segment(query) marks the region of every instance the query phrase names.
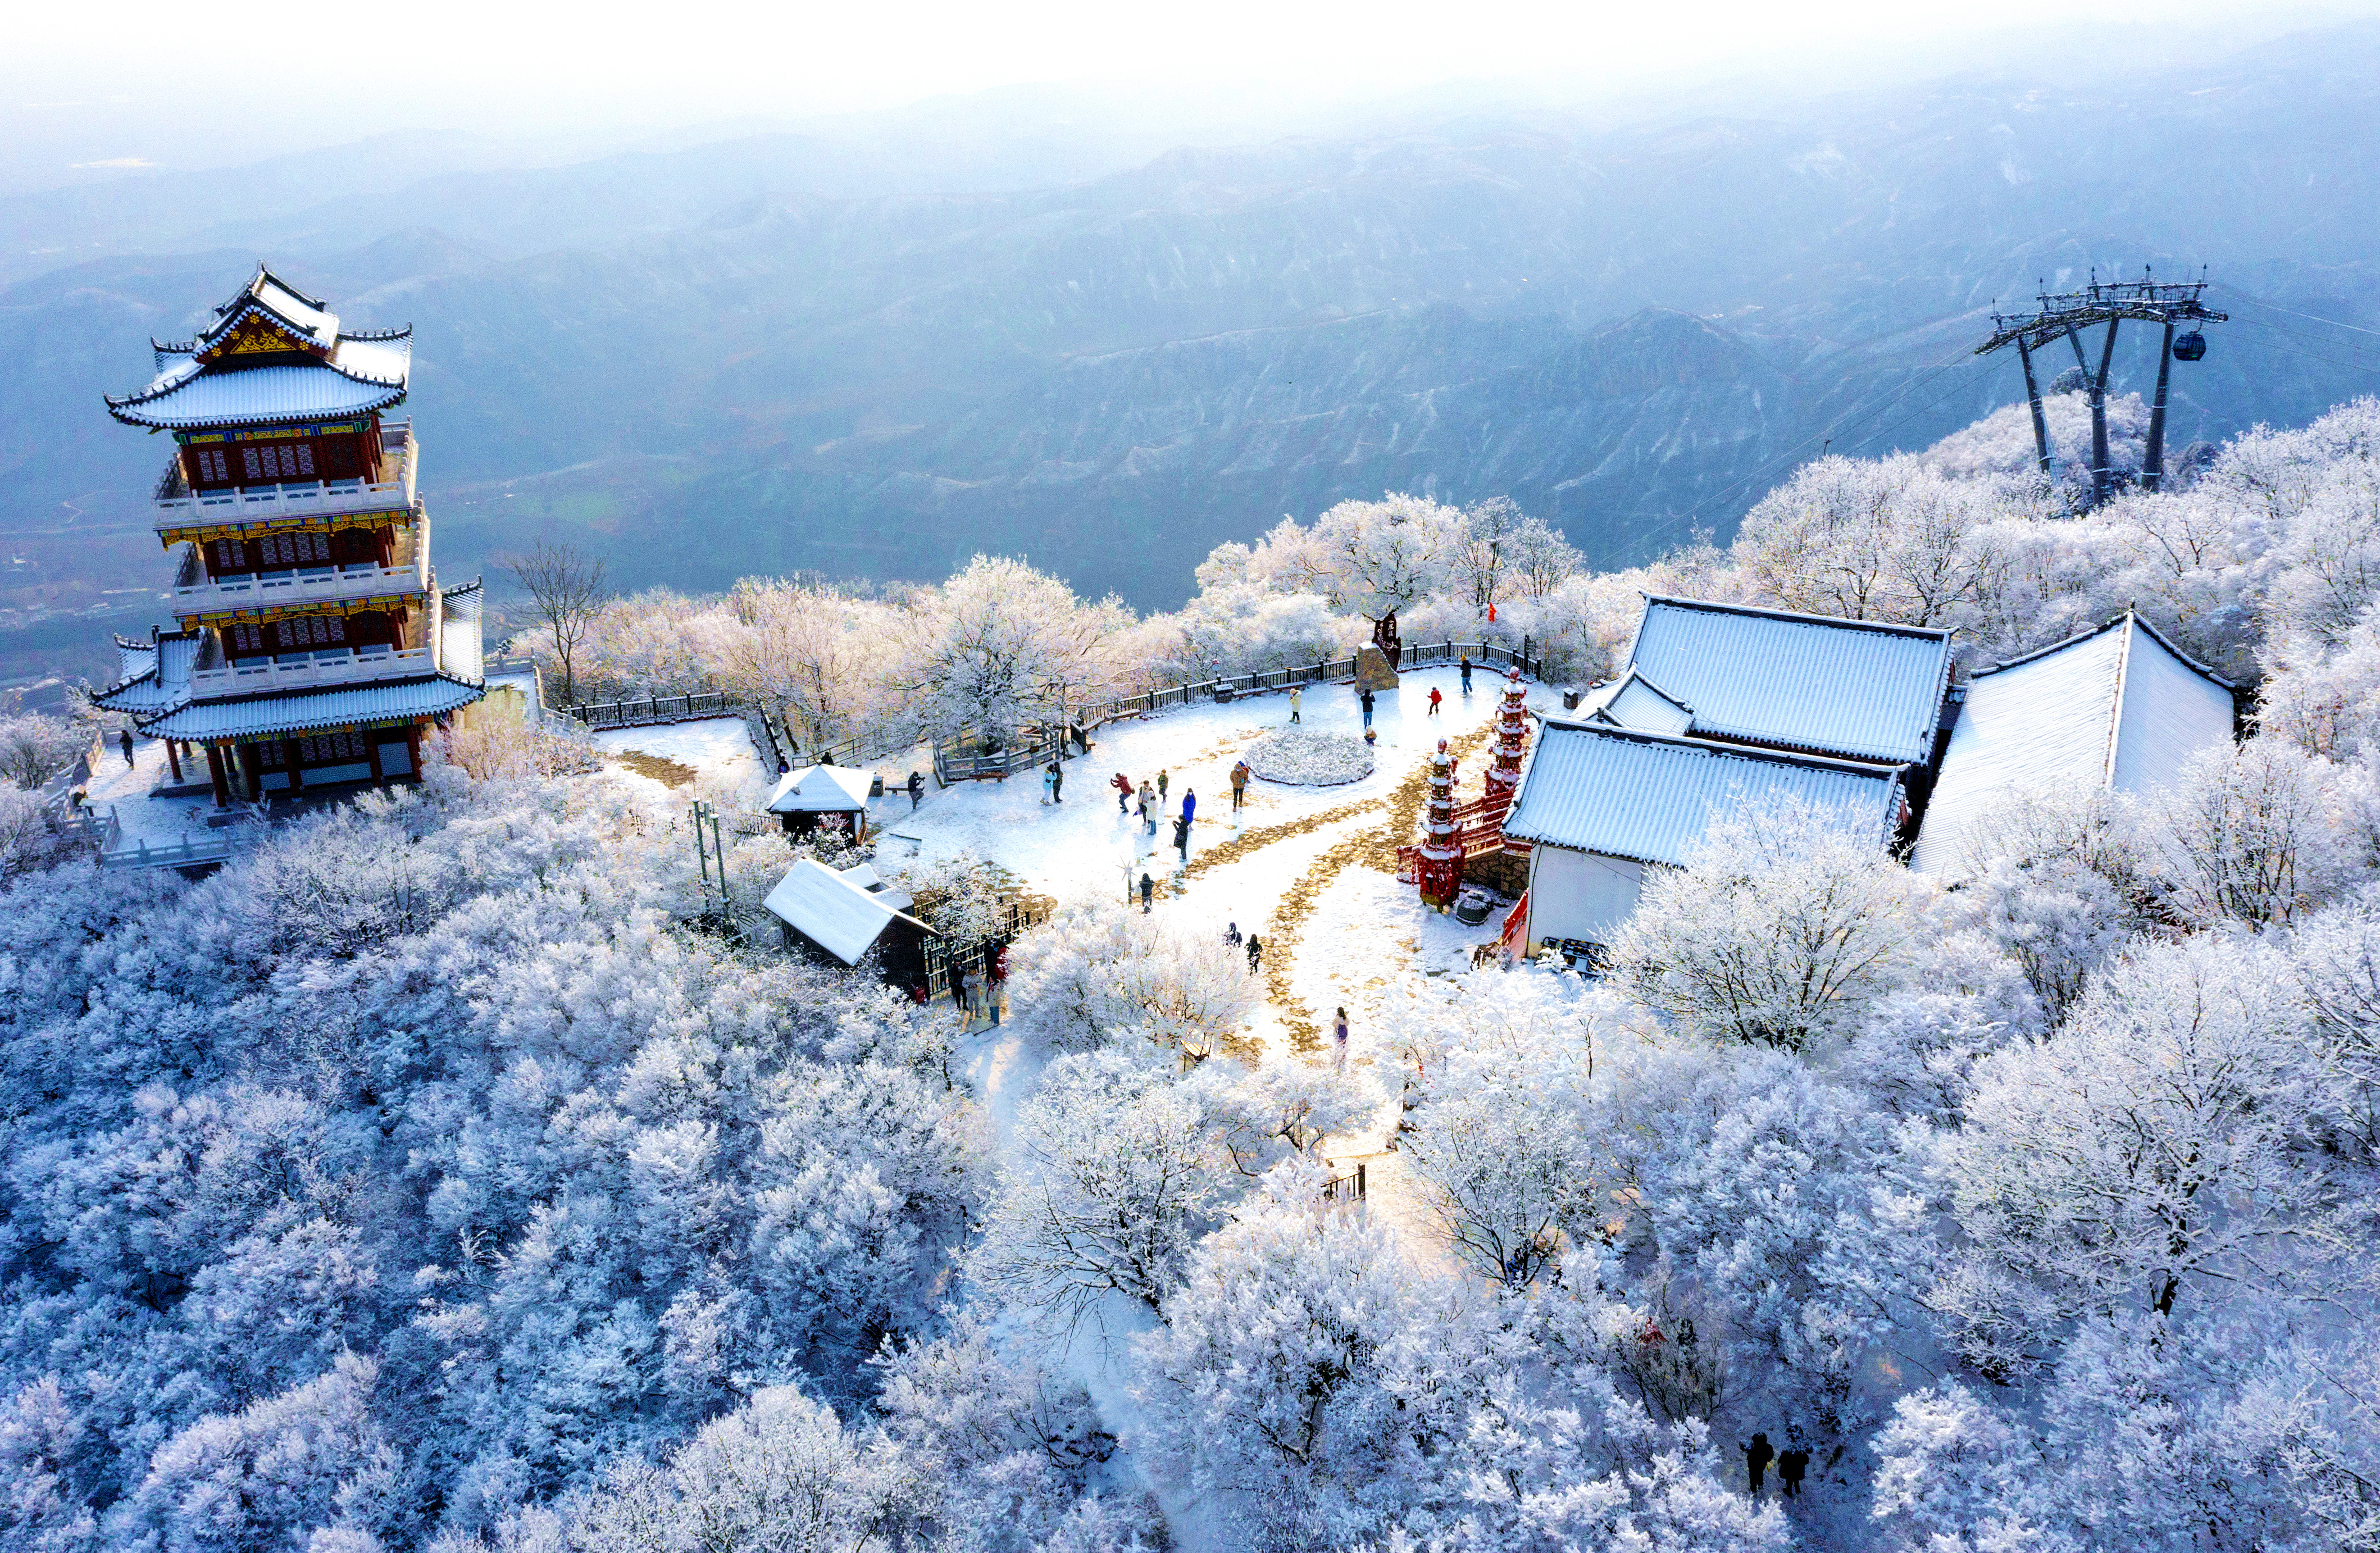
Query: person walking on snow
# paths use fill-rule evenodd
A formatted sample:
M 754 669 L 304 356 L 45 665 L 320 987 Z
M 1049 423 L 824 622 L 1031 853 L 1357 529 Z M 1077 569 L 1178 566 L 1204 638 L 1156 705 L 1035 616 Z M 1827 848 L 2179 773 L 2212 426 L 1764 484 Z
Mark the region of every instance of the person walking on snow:
M 913 770 L 908 778 L 906 789 L 912 800 L 913 812 L 918 807 L 921 801 L 923 787 L 922 776 L 918 770 Z
M 1337 1071 L 1343 1073 L 1346 1064 L 1350 1033 L 1349 1022 L 1346 1010 L 1342 1006 L 1337 1008 L 1333 1030 L 1334 1060 Z
M 1051 802 L 1055 804 L 1062 804 L 1062 788 L 1064 774 L 1062 762 L 1053 760 L 1050 768 L 1051 778 L 1050 791 Z
M 121 751 L 128 766 L 131 767 L 135 765 L 133 736 L 129 729 L 119 730 L 119 741 Z
M 1194 820 L 1196 803 L 1195 790 L 1186 788 L 1181 814 L 1182 822 L 1186 826 Z
M 1374 693 L 1367 688 L 1359 692 L 1363 723 L 1364 727 L 1368 730 L 1372 727 L 1375 701 Z
M 1756 1498 L 1761 1492 L 1767 1469 L 1775 1454 L 1765 1432 L 1755 1432 L 1750 1444 L 1742 1446 L 1746 1462 L 1750 1494 Z
M 1167 795 L 1170 780 L 1169 771 L 1161 768 L 1157 779 L 1157 793 L 1161 804 Z
M 993 952 L 989 967 L 989 984 L 987 991 L 987 1008 L 993 1028 L 1001 1025 L 1001 1002 L 1002 991 L 1007 977 L 1007 945 L 1002 944 Z
M 1118 772 L 1111 778 L 1111 785 L 1118 791 L 1119 815 L 1125 814 L 1135 788 L 1125 774 Z
M 1183 864 L 1186 867 L 1188 844 L 1191 820 L 1185 816 L 1174 821 L 1174 842 Z
M 1043 804 L 1047 805 L 1054 802 L 1054 792 L 1057 768 L 1054 762 L 1043 770 L 1042 778 L 1044 789 Z
M 1139 810 L 1145 825 L 1145 834 L 1155 835 L 1160 810 L 1160 801 L 1156 791 L 1145 779 L 1138 791 Z
M 987 993 L 986 978 L 980 967 L 973 967 L 966 972 L 965 979 L 966 994 L 966 1024 L 971 1025 L 983 1008 Z
M 1238 812 L 1244 806 L 1245 791 L 1252 774 L 1251 769 L 1243 758 L 1235 764 L 1230 774 L 1233 811 Z
M 1290 698 L 1291 723 L 1302 723 L 1302 687 L 1293 687 Z
M 1434 717 L 1439 715 L 1442 699 L 1441 692 L 1437 687 L 1432 687 L 1428 695 L 1427 715 Z
M 1811 1454 L 1806 1448 L 1796 1446 L 1780 1453 L 1777 1459 L 1777 1468 L 1783 1498 L 1798 1498 Z
M 1139 881 L 1139 892 L 1144 914 L 1149 914 L 1153 887 L 1153 879 L 1145 870 Z
M 1243 940 L 1235 921 L 1227 924 L 1224 940 L 1226 944 L 1235 946 L 1241 944 Z
M 1463 695 L 1468 696 L 1472 691 L 1472 663 L 1466 652 L 1462 658 L 1460 663 L 1461 690 Z
M 1262 952 L 1258 935 L 1251 930 L 1246 939 L 1246 954 L 1249 969 L 1252 975 L 1258 969 Z

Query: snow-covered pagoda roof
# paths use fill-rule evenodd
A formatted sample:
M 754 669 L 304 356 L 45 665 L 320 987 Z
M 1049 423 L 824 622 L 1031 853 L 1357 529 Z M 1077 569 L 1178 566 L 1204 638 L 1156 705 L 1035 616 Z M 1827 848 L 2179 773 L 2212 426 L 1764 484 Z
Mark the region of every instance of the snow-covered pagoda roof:
M 1645 863 L 1682 865 L 1716 816 L 1745 803 L 1772 798 L 1797 799 L 1830 813 L 1880 850 L 1889 843 L 1901 813 L 1900 767 L 1733 746 L 1699 738 L 1548 719 L 1531 752 L 1503 830 L 1506 837 Z
M 151 736 L 195 741 L 238 739 L 411 722 L 450 712 L 481 698 L 482 686 L 442 674 L 425 677 L 335 688 L 191 702 L 140 724 Z
M 1693 731 L 1694 709 L 1661 689 L 1639 671 L 1632 668 L 1621 678 L 1594 691 L 1592 706 L 1581 705 L 1586 721 L 1604 722 L 1613 726 L 1672 734 L 1683 734 Z
M 846 965 L 856 965 L 894 920 L 900 920 L 930 936 L 934 929 L 812 858 L 797 861 L 763 901 L 764 908 Z
M 409 378 L 411 330 L 341 332 L 337 318 L 322 300 L 303 295 L 262 268 L 241 292 L 215 309 L 215 321 L 188 342 L 152 342 L 156 375 L 144 389 L 105 400 L 113 417 L 128 424 L 181 431 L 348 418 L 386 408 L 404 398 Z
M 779 780 L 766 805 L 767 811 L 779 814 L 864 811 L 873 782 L 872 771 L 823 765 L 815 765 L 789 772 Z
M 1691 709 L 1695 734 L 1870 761 L 1921 762 L 1929 758 L 1950 675 L 1949 631 L 1648 594 L 1628 661 L 1674 701 Z
M 128 712 L 142 731 L 155 736 L 191 740 L 231 739 L 365 727 L 444 714 L 480 698 L 484 693 L 480 581 L 442 591 L 438 661 L 420 665 L 429 672 L 360 684 L 334 682 L 303 689 L 226 696 L 199 696 L 193 691 L 194 670 L 220 671 L 221 657 L 200 658 L 214 651 L 205 631 L 156 633 L 150 643 L 116 637 L 122 678 L 92 698 L 102 709 Z
M 2234 691 L 2229 683 L 2175 647 L 2145 621 L 2128 612 L 2100 627 L 1973 675 L 1964 707 L 1951 736 L 1912 858 L 1912 867 L 1938 878 L 1956 879 L 1970 873 L 1974 824 L 2000 799 L 2015 791 L 2141 793 L 2173 782 L 2192 755 L 2229 742 L 2235 727 Z

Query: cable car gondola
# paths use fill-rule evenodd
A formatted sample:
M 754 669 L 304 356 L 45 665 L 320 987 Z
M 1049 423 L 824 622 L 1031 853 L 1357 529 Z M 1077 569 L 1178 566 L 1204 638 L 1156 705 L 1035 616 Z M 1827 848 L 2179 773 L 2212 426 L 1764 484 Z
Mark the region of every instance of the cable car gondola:
M 2206 352 L 2206 344 L 2202 333 L 2194 329 L 2176 337 L 2172 346 L 2172 354 L 2175 358 L 2183 361 L 2196 361 L 2202 359 Z

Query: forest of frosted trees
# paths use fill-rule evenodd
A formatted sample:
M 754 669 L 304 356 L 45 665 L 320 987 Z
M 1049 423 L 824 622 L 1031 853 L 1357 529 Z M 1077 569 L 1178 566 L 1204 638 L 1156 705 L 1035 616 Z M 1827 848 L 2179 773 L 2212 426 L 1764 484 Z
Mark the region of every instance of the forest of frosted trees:
M 2246 738 L 2153 795 L 2018 792 L 1987 819 L 1976 882 L 1950 892 L 1791 808 L 1753 806 L 1716 825 L 1694 866 L 1652 880 L 1603 980 L 1494 968 L 1404 986 L 1386 1014 L 1427 1245 L 1321 1202 L 1317 1140 L 1398 1101 L 1376 1069 L 1238 1057 L 1225 1040 L 1263 994 L 1232 955 L 1116 907 L 1070 901 L 1013 947 L 1011 999 L 1039 1077 L 999 1113 L 959 1075 L 949 1012 L 717 932 L 680 825 L 548 734 L 458 736 L 417 787 L 298 821 L 210 879 L 101 870 L 47 840 L 23 790 L 56 734 L 19 718 L 0 733 L 29 752 L 0 796 L 0 1547 L 68 1550 L 1218 1549 L 1973 1552 L 2380 1548 L 2380 402 L 2194 456 L 2184 482 L 2076 515 L 2073 467 L 2037 476 L 2022 406 L 1917 455 L 1807 464 L 1758 504 L 1730 547 L 1694 539 L 1640 571 L 1590 576 L 1559 535 L 1503 503 L 1353 502 L 1212 554 L 1182 612 L 1140 619 L 1014 562 L 982 558 L 940 587 L 876 590 L 757 579 L 717 600 L 648 593 L 610 607 L 573 667 L 598 694 L 721 686 L 783 711 L 807 743 L 1014 724 L 1038 704 L 1339 654 L 1392 605 L 1409 639 L 1533 639 L 1562 682 L 1609 671 L 1648 589 L 1948 626 L 1970 669 L 2046 644 L 2129 607 L 2254 693 Z M 1755 1429 L 1809 1453 L 1814 1491 L 1792 1507 L 1745 1493 L 1740 1447 Z M 730 891 L 753 898 L 787 865 L 785 838 L 732 814 Z M 2081 404 L 2052 399 L 2052 434 L 2077 446 Z M 2138 452 L 2138 405 L 2114 407 L 2119 449 Z

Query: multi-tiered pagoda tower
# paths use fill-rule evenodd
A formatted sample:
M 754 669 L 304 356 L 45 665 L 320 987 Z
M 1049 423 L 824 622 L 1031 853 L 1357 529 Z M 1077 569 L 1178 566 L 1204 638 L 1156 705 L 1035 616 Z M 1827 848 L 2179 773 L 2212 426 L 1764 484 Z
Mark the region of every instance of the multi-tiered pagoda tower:
M 203 747 L 216 804 L 346 785 L 410 780 L 420 770 L 422 734 L 482 695 L 479 583 L 442 591 L 431 563 L 430 522 L 416 494 L 419 448 L 408 422 L 383 419 L 407 394 L 411 330 L 343 333 L 334 312 L 262 269 L 192 341 L 153 345 L 157 375 L 144 390 L 106 402 L 117 420 L 173 434 L 176 451 L 156 491 L 157 531 L 166 548 L 183 547 L 171 594 L 178 628 L 141 641 L 116 637 L 123 675 L 98 704 L 130 715 L 142 732 L 167 741 L 179 775 L 181 750 Z

